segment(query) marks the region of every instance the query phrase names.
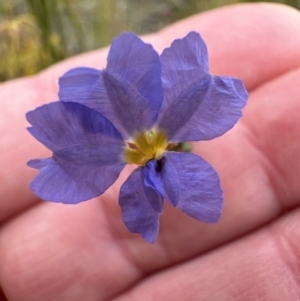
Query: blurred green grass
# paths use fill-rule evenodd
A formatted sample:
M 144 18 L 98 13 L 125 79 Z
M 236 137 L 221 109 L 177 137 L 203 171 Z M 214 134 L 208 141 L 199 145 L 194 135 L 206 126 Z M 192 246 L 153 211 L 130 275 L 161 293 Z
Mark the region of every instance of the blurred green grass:
M 196 13 L 228 4 L 243 2 L 258 2 L 256 1 L 232 0 L 150 0 L 39 0 L 0 0 L 0 54 L 1 58 L 0 71 L 0 81 L 33 74 L 56 62 L 73 55 L 109 44 L 113 37 L 127 30 L 134 31 L 139 34 L 155 31 L 175 21 Z M 287 4 L 296 8 L 300 9 L 300 0 L 284 0 L 280 1 L 267 1 Z

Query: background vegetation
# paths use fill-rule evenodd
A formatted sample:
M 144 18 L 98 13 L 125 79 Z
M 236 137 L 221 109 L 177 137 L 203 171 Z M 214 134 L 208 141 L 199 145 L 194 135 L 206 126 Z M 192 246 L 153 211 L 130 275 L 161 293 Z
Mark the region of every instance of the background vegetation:
M 126 30 L 132 30 L 139 34 L 157 30 L 168 24 L 198 12 L 224 5 L 241 2 L 254 2 L 256 1 L 229 0 L 100 0 L 0 0 L 0 82 L 16 77 L 33 74 L 53 63 L 75 54 L 100 47 L 109 44 L 112 38 Z M 300 9 L 300 0 L 283 0 L 281 1 L 268 1 L 284 3 Z

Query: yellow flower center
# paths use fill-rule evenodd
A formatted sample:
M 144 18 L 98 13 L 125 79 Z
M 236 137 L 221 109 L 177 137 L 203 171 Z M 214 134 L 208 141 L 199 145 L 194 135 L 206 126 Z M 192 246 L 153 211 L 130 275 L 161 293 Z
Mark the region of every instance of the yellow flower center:
M 124 151 L 124 159 L 126 163 L 133 164 L 144 165 L 150 160 L 155 158 L 159 160 L 162 156 L 166 149 L 168 145 L 167 136 L 162 132 L 158 132 L 152 131 L 148 133 L 140 133 L 134 138 L 132 143 L 128 143 L 128 147 Z

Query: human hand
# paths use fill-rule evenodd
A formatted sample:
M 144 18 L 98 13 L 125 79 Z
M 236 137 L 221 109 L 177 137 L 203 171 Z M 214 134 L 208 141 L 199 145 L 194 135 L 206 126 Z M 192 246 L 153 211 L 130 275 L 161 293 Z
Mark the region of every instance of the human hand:
M 149 35 L 145 40 L 152 43 L 158 51 L 166 47 L 176 38 L 181 38 L 191 30 L 199 31 L 208 45 L 212 73 L 237 77 L 243 80 L 250 94 L 249 102 L 243 112 L 244 116 L 234 128 L 222 137 L 206 142 L 193 143 L 193 151 L 211 163 L 218 172 L 225 195 L 223 216 L 217 225 L 207 225 L 192 219 L 167 205 L 161 217 L 160 233 L 154 246 L 146 243 L 138 235 L 130 234 L 122 222 L 120 209 L 117 203 L 119 188 L 132 168 L 125 169 L 119 179 L 105 194 L 97 199 L 72 206 L 42 202 L 28 190 L 28 185 L 36 172 L 25 165 L 29 159 L 48 155 L 47 150 L 26 132 L 25 113 L 39 105 L 57 99 L 57 78 L 71 68 L 79 66 L 104 67 L 107 49 L 79 56 L 57 65 L 34 77 L 5 83 L 0 88 L 1 109 L 0 128 L 1 177 L 0 198 L 0 281 L 1 287 L 9 301 L 41 301 L 112 300 L 116 301 L 139 300 L 203 300 L 208 301 L 242 300 L 300 300 L 300 293 L 298 287 L 300 247 L 296 242 L 299 236 L 300 166 L 300 84 L 300 16 L 298 12 L 284 6 L 260 4 L 247 4 L 229 7 L 199 15 L 173 25 L 157 34 Z

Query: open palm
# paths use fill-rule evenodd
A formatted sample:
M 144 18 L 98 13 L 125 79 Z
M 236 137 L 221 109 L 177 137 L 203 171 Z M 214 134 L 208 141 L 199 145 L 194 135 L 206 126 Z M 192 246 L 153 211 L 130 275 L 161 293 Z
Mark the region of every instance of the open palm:
M 102 197 L 74 206 L 69 206 L 41 201 L 29 191 L 28 185 L 36 172 L 26 167 L 26 162 L 30 159 L 49 155 L 46 149 L 32 138 L 26 131 L 25 113 L 39 105 L 57 99 L 57 78 L 72 67 L 85 66 L 100 68 L 105 67 L 106 49 L 79 56 L 57 65 L 35 77 L 17 80 L 4 84 L 0 88 L 1 107 L 0 112 L 0 181 L 0 283 L 3 294 L 0 299 L 12 301 L 72 301 L 203 300 L 207 301 L 300 300 L 299 274 L 300 238 L 300 131 L 300 13 L 285 6 L 261 4 L 252 5 L 247 4 L 224 8 L 187 19 L 146 38 L 159 51 L 168 46 L 174 38 L 182 37 L 191 30 L 199 31 L 208 45 L 212 73 L 237 77 L 243 80 L 250 94 L 249 102 L 239 123 L 225 135 L 212 141 L 195 143 L 192 150 L 211 163 L 218 172 L 225 195 L 225 204 L 222 219 L 215 225 L 208 225 L 192 219 L 175 209 L 167 206 L 162 214 L 160 232 L 155 244 L 149 245 L 137 235 L 129 233 L 122 221 L 120 209 L 117 203 L 119 188 L 132 167 L 125 169 L 115 184 Z

